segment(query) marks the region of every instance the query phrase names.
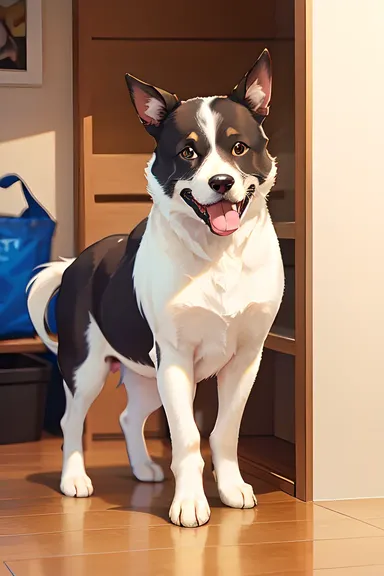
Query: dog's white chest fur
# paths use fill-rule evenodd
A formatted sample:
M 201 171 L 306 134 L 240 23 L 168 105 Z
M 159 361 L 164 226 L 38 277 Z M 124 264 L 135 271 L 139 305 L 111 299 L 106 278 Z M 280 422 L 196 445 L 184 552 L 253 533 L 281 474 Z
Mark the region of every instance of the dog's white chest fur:
M 196 380 L 201 380 L 218 372 L 236 353 L 240 346 L 257 347 L 266 336 L 280 304 L 284 282 L 280 252 L 273 228 L 268 216 L 261 231 L 256 230 L 243 242 L 241 238 L 238 244 L 230 242 L 227 248 L 213 255 L 212 259 L 205 260 L 183 249 L 182 244 L 176 245 L 174 237 L 168 244 L 169 237 L 157 237 L 156 214 L 152 216 L 147 234 L 139 251 L 135 273 L 135 283 L 137 295 L 156 341 L 167 342 L 176 348 L 193 349 Z M 167 249 L 159 250 L 164 240 L 167 244 Z

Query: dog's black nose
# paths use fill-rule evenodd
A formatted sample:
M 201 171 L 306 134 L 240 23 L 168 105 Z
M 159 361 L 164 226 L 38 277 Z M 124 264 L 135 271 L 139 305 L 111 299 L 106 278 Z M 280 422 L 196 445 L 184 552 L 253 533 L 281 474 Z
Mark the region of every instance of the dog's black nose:
M 231 189 L 235 182 L 233 177 L 229 175 L 225 174 L 219 174 L 210 178 L 208 182 L 209 185 L 212 189 L 220 194 L 224 194 Z

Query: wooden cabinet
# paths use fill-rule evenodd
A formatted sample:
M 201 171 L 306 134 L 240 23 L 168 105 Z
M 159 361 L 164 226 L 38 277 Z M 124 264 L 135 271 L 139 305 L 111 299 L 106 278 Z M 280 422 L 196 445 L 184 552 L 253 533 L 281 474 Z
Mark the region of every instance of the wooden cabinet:
M 130 101 L 124 78 L 126 72 L 178 94 L 180 98 L 228 93 L 250 67 L 265 46 L 270 50 L 273 62 L 274 78 L 271 112 L 265 123 L 265 130 L 270 139 L 270 152 L 278 157 L 278 178 L 269 200 L 269 207 L 282 248 L 286 277 L 286 289 L 281 309 L 267 341 L 261 369 L 243 419 L 239 451 L 241 464 L 303 499 L 311 498 L 311 454 L 310 297 L 310 177 L 308 168 L 310 150 L 309 125 L 307 5 L 306 0 L 247 0 L 237 7 L 215 0 L 209 2 L 197 1 L 187 14 L 184 4 L 175 4 L 170 10 L 152 0 L 142 3 L 112 0 L 106 5 L 98 0 L 77 0 L 74 26 L 76 170 L 77 179 L 76 206 L 79 250 L 107 234 L 129 231 L 150 210 L 143 170 L 153 148 L 153 142 L 140 125 Z M 89 438 L 112 437 L 119 433 L 118 416 L 126 401 L 124 392 L 113 390 L 115 382 L 112 376 L 105 389 L 90 411 L 87 426 Z M 217 406 L 215 380 L 199 384 L 195 406 L 196 419 L 204 436 L 208 434 L 214 423 Z M 149 425 L 151 434 L 164 435 L 168 429 L 160 412 Z

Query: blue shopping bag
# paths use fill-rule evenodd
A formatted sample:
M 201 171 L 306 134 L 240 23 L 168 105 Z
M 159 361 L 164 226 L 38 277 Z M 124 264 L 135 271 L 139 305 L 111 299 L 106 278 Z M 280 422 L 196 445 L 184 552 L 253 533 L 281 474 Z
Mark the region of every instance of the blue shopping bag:
M 0 216 L 0 339 L 30 337 L 34 335 L 34 329 L 28 314 L 27 303 L 26 287 L 33 274 L 36 267 L 50 260 L 52 238 L 55 230 L 56 223 L 34 197 L 23 180 L 17 174 L 9 174 L 0 178 L 0 188 L 7 188 L 20 181 L 28 207 L 19 217 Z

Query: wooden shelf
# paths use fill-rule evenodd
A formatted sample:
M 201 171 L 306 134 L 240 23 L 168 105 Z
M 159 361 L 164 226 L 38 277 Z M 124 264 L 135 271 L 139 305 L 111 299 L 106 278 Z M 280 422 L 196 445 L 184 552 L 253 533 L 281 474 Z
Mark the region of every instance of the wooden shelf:
M 265 343 L 265 347 L 271 350 L 291 355 L 295 355 L 296 350 L 294 330 L 289 328 L 280 327 L 274 326 L 269 334 Z
M 274 436 L 240 436 L 239 441 L 238 453 L 240 467 L 243 472 L 266 481 L 271 484 L 294 496 L 295 494 L 295 445 Z
M 274 225 L 276 233 L 279 239 L 295 239 L 295 222 L 275 222 Z
M 46 347 L 40 339 L 36 337 L 36 338 L 17 339 L 9 340 L 0 340 L 0 354 L 11 353 L 42 353 L 47 351 Z

